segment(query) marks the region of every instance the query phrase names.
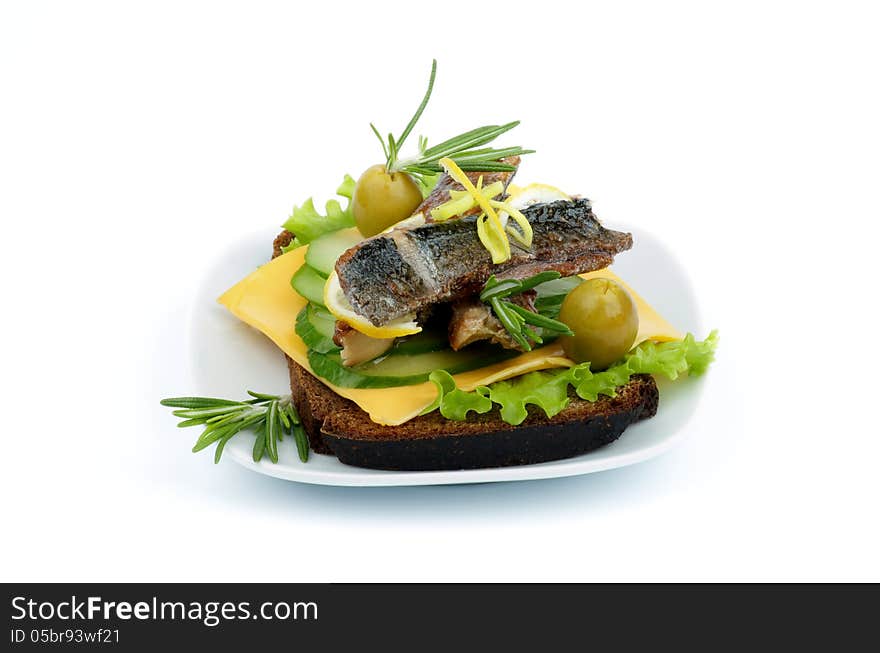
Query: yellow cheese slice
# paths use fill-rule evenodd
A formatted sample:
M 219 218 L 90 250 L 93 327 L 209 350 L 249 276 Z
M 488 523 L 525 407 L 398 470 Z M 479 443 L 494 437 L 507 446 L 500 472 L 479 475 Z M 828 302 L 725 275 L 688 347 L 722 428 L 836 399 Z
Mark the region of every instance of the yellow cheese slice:
M 285 254 L 260 267 L 224 293 L 218 301 L 244 322 L 262 332 L 293 360 L 311 373 L 306 346 L 294 330 L 295 318 L 307 302 L 290 285 L 291 276 L 303 265 L 307 247 L 300 247 Z M 317 377 L 337 394 L 351 400 L 367 413 L 374 422 L 384 425 L 399 425 L 415 417 L 436 399 L 437 388 L 430 382 L 394 388 L 361 389 L 339 387 Z M 521 375 L 531 371 L 570 366 L 575 363 L 565 357 L 561 344 L 553 343 L 502 362 L 454 376 L 457 386 L 468 392 L 479 386 Z M 640 297 L 635 291 L 608 269 L 581 275 L 585 278 L 605 277 L 617 280 L 631 293 L 637 305 L 640 325 L 636 343 L 646 340 L 665 341 L 679 339 L 681 334 Z

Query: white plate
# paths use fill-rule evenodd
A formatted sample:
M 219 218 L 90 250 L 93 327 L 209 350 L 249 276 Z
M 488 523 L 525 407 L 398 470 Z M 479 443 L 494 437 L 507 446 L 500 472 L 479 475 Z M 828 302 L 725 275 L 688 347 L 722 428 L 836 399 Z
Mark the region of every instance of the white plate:
M 654 418 L 630 426 L 614 443 L 575 458 L 524 466 L 456 471 L 401 472 L 364 469 L 343 465 L 335 457 L 311 453 L 308 463 L 300 463 L 291 440 L 285 439 L 279 448 L 279 462 L 274 464 L 264 458 L 259 464 L 252 461 L 252 437 L 234 437 L 227 445 L 223 455 L 256 472 L 293 481 L 329 485 L 358 486 L 392 486 L 472 483 L 540 479 L 584 474 L 628 465 L 649 459 L 667 450 L 683 436 L 685 426 L 696 408 L 702 384 L 702 379 L 682 379 L 672 383 L 658 381 L 661 397 L 658 413 Z M 271 252 L 272 234 L 260 234 L 242 240 L 213 264 L 198 292 L 191 321 L 191 352 L 196 394 L 206 396 L 240 397 L 248 390 L 279 394 L 288 392 L 289 383 L 283 355 L 268 338 L 239 321 L 215 301 L 221 293 L 266 260 Z M 701 337 L 698 309 L 688 274 L 657 238 L 639 229 L 631 229 L 636 244 L 634 250 L 620 256 L 613 269 L 677 327 Z

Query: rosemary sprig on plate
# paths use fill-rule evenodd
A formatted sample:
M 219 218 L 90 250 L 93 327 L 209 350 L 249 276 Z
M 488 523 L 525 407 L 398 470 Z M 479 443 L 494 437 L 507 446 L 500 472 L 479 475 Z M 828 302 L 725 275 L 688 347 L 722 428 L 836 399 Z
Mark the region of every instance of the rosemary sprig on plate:
M 555 271 L 546 271 L 523 280 L 509 279 L 498 281 L 494 275 L 488 279 L 480 295 L 480 300 L 490 305 L 495 315 L 511 336 L 525 351 L 532 351 L 531 341 L 540 344 L 544 343 L 541 335 L 531 327 L 537 327 L 550 332 L 562 335 L 574 335 L 570 328 L 564 323 L 541 314 L 530 311 L 510 301 L 509 297 L 529 290 L 542 283 L 559 278 L 561 274 Z
M 216 442 L 214 461 L 219 462 L 226 443 L 239 432 L 250 429 L 256 433 L 253 451 L 253 460 L 258 463 L 266 454 L 273 463 L 278 463 L 278 442 L 282 440 L 285 434 L 292 435 L 301 461 L 306 463 L 309 452 L 308 440 L 290 395 L 278 396 L 248 391 L 251 399 L 242 401 L 203 397 L 182 397 L 162 399 L 160 405 L 177 408 L 172 414 L 183 419 L 177 426 L 184 427 L 201 425 L 205 427 L 192 449 L 196 453 Z
M 482 147 L 518 125 L 519 120 L 500 125 L 490 125 L 477 128 L 454 137 L 428 148 L 426 137 L 420 136 L 418 146 L 418 155 L 410 158 L 400 158 L 400 150 L 421 116 L 431 96 L 436 75 L 437 62 L 433 60 L 428 87 L 420 105 L 399 137 L 395 138 L 390 132 L 385 140 L 372 122 L 370 128 L 381 143 L 386 159 L 386 170 L 390 173 L 402 171 L 418 179 L 440 173 L 442 169 L 439 163 L 440 159 L 449 158 L 456 162 L 461 169 L 467 171 L 512 171 L 516 168 L 500 160 L 506 157 L 527 154 L 535 152 L 518 146 L 502 148 Z

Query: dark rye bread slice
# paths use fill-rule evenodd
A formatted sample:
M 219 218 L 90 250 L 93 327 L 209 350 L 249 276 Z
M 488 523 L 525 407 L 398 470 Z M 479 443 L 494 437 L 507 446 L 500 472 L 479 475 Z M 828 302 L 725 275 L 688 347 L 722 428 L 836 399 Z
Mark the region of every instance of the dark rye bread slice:
M 290 244 L 294 237 L 292 233 L 284 229 L 274 240 L 273 243 L 273 249 L 272 258 L 274 259 L 282 254 L 282 248 Z
M 303 368 L 288 358 L 293 396 L 314 451 L 334 453 L 345 464 L 378 469 L 422 471 L 467 469 L 531 464 L 576 456 L 613 442 L 631 423 L 651 417 L 656 413 L 659 397 L 657 386 L 650 375 L 635 375 L 627 385 L 618 388 L 616 398 L 602 396 L 595 402 L 585 401 L 573 395 L 568 406 L 553 418 L 548 418 L 536 408 L 520 426 L 512 426 L 502 421 L 497 409 L 484 415 L 471 414 L 466 421 L 447 420 L 437 412 L 415 418 L 399 426 L 383 426 L 372 422 L 367 414 L 354 403 L 335 394 Z
M 613 398 L 602 396 L 595 402 L 584 401 L 573 394 L 568 407 L 552 418 L 548 418 L 538 409 L 533 410 L 523 424 L 514 427 L 501 420 L 497 409 L 484 415 L 471 413 L 467 421 L 449 421 L 436 412 L 415 418 L 399 426 L 382 426 L 371 421 L 368 414 L 351 401 L 339 396 L 290 358 L 285 356 L 289 368 L 292 396 L 314 452 L 335 454 L 344 464 L 378 469 L 419 471 L 467 469 L 530 464 L 573 457 L 613 442 L 632 423 L 652 417 L 656 413 L 659 397 L 657 386 L 651 375 L 636 375 L 627 384 L 617 389 L 617 396 Z M 290 242 L 292 235 L 283 231 L 273 242 L 273 257 L 280 255 L 282 247 Z

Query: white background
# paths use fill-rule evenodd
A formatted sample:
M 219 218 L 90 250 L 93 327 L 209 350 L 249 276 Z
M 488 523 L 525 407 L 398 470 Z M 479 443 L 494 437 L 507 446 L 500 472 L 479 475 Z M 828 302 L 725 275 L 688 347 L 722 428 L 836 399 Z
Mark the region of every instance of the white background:
M 610 3 L 600 6 L 548 2 L 363 3 L 357 10 L 338 3 L 4 3 L 0 15 L 0 197 L 2 298 L 2 580 L 484 580 L 880 580 L 876 305 L 878 212 L 878 21 L 868 3 Z M 391 489 L 315 488 L 271 479 L 188 452 L 195 433 L 178 430 L 159 397 L 190 392 L 188 326 L 192 297 L 211 261 L 244 234 L 261 230 L 269 241 L 294 204 L 313 194 L 326 200 L 345 171 L 355 175 L 381 157 L 367 122 L 398 133 L 421 97 L 432 56 L 439 59 L 438 85 L 419 129 L 436 140 L 478 124 L 521 119 L 510 140 L 540 150 L 522 166 L 520 180 L 548 182 L 590 196 L 604 221 L 643 225 L 671 246 L 692 273 L 707 325 L 720 327 L 723 341 L 689 440 L 659 459 L 632 467 L 578 478 L 515 484 Z

